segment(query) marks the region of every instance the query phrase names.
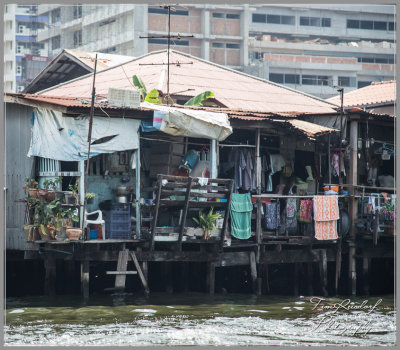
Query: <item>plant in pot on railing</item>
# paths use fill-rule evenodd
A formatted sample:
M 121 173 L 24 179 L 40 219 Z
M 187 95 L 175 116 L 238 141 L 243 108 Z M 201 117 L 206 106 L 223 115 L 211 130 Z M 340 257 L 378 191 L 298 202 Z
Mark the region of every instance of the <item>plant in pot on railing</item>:
M 216 228 L 216 221 L 221 215 L 218 213 L 213 213 L 213 208 L 211 208 L 209 212 L 205 215 L 201 210 L 199 213 L 199 218 L 193 218 L 194 221 L 204 230 L 204 234 L 203 238 L 206 240 L 210 239 L 211 235 L 211 231 L 215 230 Z
M 45 196 L 45 201 L 49 202 L 53 201 L 56 197 L 60 198 L 61 194 L 63 197 L 63 192 L 59 191 L 55 191 L 58 189 L 58 185 L 62 182 L 62 177 L 57 177 L 59 178 L 51 179 L 46 179 L 43 183 L 44 188 L 48 191 L 47 192 Z
M 395 204 L 390 201 L 391 200 L 387 200 L 382 203 L 381 207 L 380 212 L 379 214 L 382 216 L 384 221 L 386 221 L 389 226 L 387 231 L 390 233 L 394 234 L 394 222 L 396 217 L 396 213 Z
M 85 195 L 86 203 L 89 204 L 93 204 L 95 195 L 95 193 L 86 193 Z
M 63 206 L 60 200 L 57 198 L 50 202 L 47 207 L 51 213 L 52 217 L 52 224 L 54 225 L 56 233 L 56 239 L 63 240 L 67 238 L 67 230 L 72 228 L 72 222 L 78 222 L 79 218 L 77 214 L 75 209 Z

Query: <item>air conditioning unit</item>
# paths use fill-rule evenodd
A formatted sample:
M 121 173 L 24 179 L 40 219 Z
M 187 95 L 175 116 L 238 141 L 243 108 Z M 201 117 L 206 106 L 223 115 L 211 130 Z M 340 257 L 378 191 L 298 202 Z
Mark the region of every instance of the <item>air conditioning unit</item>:
M 136 108 L 140 107 L 141 97 L 140 91 L 136 89 L 125 89 L 113 88 L 109 88 L 108 93 L 108 101 L 110 105 L 114 105 L 120 107 Z

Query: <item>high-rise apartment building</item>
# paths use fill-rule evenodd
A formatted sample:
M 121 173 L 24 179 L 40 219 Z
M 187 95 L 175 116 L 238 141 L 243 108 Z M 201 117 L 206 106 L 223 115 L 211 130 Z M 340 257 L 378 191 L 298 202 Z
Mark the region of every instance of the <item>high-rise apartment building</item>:
M 336 95 L 335 86 L 342 86 L 346 92 L 368 85 L 372 82 L 391 80 L 395 77 L 395 22 L 395 7 L 388 5 L 341 5 L 279 5 L 257 6 L 256 11 L 252 13 L 249 26 L 249 57 L 250 64 L 246 71 L 277 83 L 284 84 L 302 91 L 324 98 Z
M 395 26 L 394 20 L 395 8 L 389 5 L 229 5 L 190 4 L 172 7 L 171 12 L 171 34 L 182 38 L 171 38 L 171 47 L 204 59 L 249 73 L 324 98 L 337 94 L 334 86 L 343 86 L 346 92 L 366 85 L 373 81 L 394 80 Z M 64 49 L 75 49 L 133 56 L 140 56 L 152 51 L 167 48 L 168 20 L 168 10 L 160 6 L 139 4 L 65 5 L 42 4 L 37 6 L 37 17 L 47 19 L 47 24 L 37 31 L 37 42 L 47 51 L 46 56 L 55 57 Z
M 37 15 L 37 5 L 18 4 L 6 4 L 4 7 L 4 91 L 22 91 L 27 84 L 52 60 L 47 55 L 46 43 L 37 41 L 37 31 L 44 28 L 47 23 L 47 17 Z

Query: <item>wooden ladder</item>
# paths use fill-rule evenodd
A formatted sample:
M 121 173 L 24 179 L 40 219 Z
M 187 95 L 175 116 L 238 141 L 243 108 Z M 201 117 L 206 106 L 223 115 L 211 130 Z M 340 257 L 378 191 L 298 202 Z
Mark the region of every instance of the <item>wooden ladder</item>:
M 117 267 L 117 271 L 106 271 L 106 274 L 111 275 L 116 275 L 115 282 L 115 286 L 112 288 L 106 288 L 105 291 L 122 291 L 125 289 L 126 275 L 139 274 L 140 279 L 144 288 L 146 294 L 149 294 L 149 290 L 147 281 L 144 275 L 136 256 L 135 252 L 131 251 L 128 249 L 124 249 L 119 252 Z M 129 258 L 134 262 L 137 271 L 128 271 L 127 266 Z

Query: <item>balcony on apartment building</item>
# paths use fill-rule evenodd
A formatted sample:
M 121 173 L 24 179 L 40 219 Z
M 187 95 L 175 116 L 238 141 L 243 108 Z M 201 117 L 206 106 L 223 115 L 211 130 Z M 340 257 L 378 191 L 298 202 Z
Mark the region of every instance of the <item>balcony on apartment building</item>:
M 130 4 L 113 4 L 111 5 L 105 5 L 98 8 L 94 11 L 90 13 L 85 14 L 82 18 L 82 26 L 87 26 L 99 22 L 103 21 L 109 18 L 127 14 L 127 12 L 134 10 L 134 5 Z M 132 24 L 133 27 L 133 21 Z
M 40 15 L 50 12 L 53 10 L 57 9 L 61 7 L 61 5 L 57 4 L 39 4 L 37 8 L 37 14 Z
M 111 47 L 126 43 L 126 42 L 133 41 L 134 37 L 134 30 L 129 31 L 121 32 L 110 34 L 106 37 L 87 43 L 83 45 L 79 46 L 79 49 L 83 51 L 99 51 L 109 47 Z
M 37 41 L 40 42 L 45 41 L 53 37 L 57 36 L 61 34 L 61 29 L 60 22 L 59 22 L 49 25 L 46 26 L 45 29 L 41 29 L 37 31 Z

